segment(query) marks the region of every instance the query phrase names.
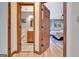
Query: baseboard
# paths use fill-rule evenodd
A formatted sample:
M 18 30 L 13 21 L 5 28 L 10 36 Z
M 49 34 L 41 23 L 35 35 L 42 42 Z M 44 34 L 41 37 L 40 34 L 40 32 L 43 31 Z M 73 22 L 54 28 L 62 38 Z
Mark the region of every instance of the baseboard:
M 13 51 L 11 54 L 12 57 L 15 53 L 20 53 L 18 51 Z
M 36 53 L 40 55 L 42 53 L 38 51 L 34 51 L 34 53 Z
M 7 57 L 7 54 L 0 54 L 0 57 Z

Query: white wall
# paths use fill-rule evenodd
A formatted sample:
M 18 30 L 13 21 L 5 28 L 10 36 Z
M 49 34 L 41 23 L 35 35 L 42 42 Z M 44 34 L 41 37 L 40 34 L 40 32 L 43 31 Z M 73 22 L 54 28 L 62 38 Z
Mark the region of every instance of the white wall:
M 39 2 L 35 2 L 35 51 L 39 51 Z
M 22 18 L 25 19 L 26 19 L 26 29 L 24 30 L 29 31 L 30 27 L 30 19 L 29 19 L 32 15 L 33 17 L 33 12 L 22 12 L 21 15 Z M 31 31 L 31 30 L 30 29 L 30 31 Z
M 71 16 L 71 9 L 72 11 L 71 7 L 71 3 L 67 3 L 67 56 L 71 56 L 71 52 L 72 54 L 71 48 L 72 36 L 71 37 L 72 31 L 71 32 L 72 28 L 72 24 L 71 26 L 72 22 L 71 19 L 72 21 Z
M 17 49 L 17 4 L 14 2 L 12 2 L 11 5 L 11 52 L 18 50 Z
M 50 19 L 63 19 L 62 15 L 63 13 L 63 2 L 48 2 L 44 4 L 46 5 L 46 6 L 50 11 Z
M 1 3 L 0 1 L 0 54 L 7 54 L 8 46 L 8 3 L 6 2 Z
M 79 43 L 79 22 L 77 21 L 77 17 L 79 20 L 79 1 L 78 3 L 74 2 L 75 3 L 67 3 L 67 56 L 72 56 L 77 57 L 75 56 L 79 57 L 79 52 L 78 54 L 79 49 L 79 45 L 78 47 Z

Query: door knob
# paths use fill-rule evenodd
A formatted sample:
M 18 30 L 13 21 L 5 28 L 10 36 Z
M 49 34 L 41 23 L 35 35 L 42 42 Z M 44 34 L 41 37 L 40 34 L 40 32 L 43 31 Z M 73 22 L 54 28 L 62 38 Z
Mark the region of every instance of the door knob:
M 43 43 L 41 46 L 43 47 Z
M 43 28 L 43 26 L 40 27 Z

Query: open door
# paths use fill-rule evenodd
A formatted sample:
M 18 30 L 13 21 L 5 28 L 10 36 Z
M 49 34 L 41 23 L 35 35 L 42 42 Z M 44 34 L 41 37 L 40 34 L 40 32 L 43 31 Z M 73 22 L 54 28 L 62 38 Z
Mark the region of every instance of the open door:
M 47 50 L 49 48 L 50 44 L 50 12 L 46 6 L 45 7 L 44 3 L 41 3 L 40 10 L 41 8 L 40 13 L 40 18 L 41 16 L 39 27 L 40 25 L 40 52 L 41 50 L 40 54 Z

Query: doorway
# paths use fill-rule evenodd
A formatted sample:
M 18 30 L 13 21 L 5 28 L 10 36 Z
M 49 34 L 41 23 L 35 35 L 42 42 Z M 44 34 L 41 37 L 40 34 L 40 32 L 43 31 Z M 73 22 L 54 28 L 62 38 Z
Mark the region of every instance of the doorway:
M 18 41 L 17 42 L 17 46 L 18 52 L 23 51 L 34 51 L 34 3 L 20 3 L 22 2 L 16 4 L 19 6 L 17 6 L 18 10 L 17 8 L 18 14 L 17 13 L 18 18 L 17 16 L 18 20 L 17 25 L 18 28 L 17 29 L 17 34 L 18 38 L 17 36 Z
M 33 47 L 34 41 L 33 43 L 34 39 L 33 37 L 34 31 L 34 25 L 33 12 L 33 6 L 21 6 L 21 51 L 33 51 Z
M 58 51 L 57 54 L 58 52 L 59 54 L 59 50 L 61 55 L 59 56 L 64 56 L 65 58 L 66 54 L 66 29 L 67 29 L 66 25 L 66 21 L 67 9 L 66 10 L 67 6 L 66 8 L 66 2 L 53 2 L 55 3 L 51 2 L 48 2 L 44 4 L 50 11 L 50 46 L 51 46 L 55 47 L 52 49 L 56 49 L 54 50 Z

